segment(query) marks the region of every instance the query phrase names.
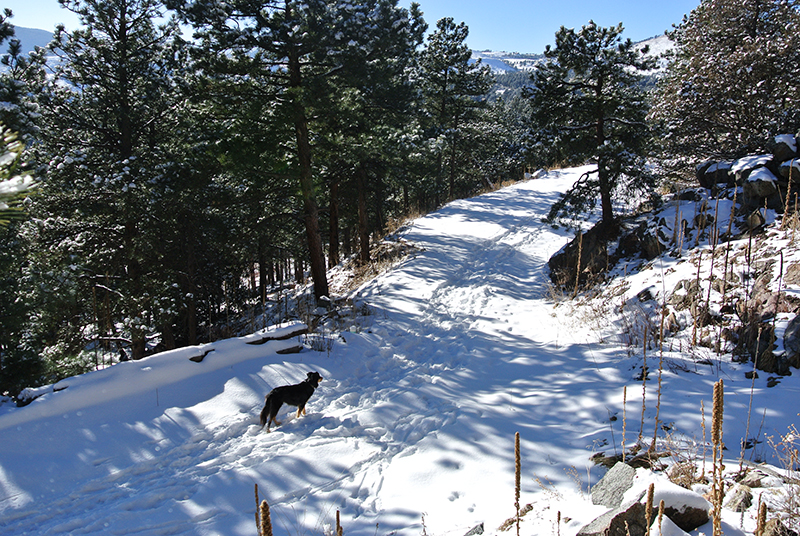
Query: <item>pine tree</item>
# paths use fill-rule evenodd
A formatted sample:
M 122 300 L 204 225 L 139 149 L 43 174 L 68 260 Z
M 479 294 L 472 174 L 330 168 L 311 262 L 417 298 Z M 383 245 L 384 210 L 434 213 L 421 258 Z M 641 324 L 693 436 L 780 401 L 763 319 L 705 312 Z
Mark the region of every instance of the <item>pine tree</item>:
M 744 0 L 737 2 L 704 0 L 669 36 L 677 45 L 667 71 L 659 85 L 651 117 L 663 123 L 666 130 L 665 143 L 668 153 L 682 163 L 710 157 L 735 157 L 762 149 L 772 135 L 788 132 L 793 133 L 800 127 L 800 88 L 794 81 L 800 73 L 800 48 L 797 43 L 797 36 L 800 31 L 800 3 L 796 0 Z
M 320 221 L 319 199 L 321 190 L 319 166 L 315 161 L 313 139 L 325 137 L 325 110 L 338 109 L 341 103 L 336 99 L 359 101 L 366 95 L 373 104 L 380 99 L 381 87 L 368 81 L 382 69 L 376 67 L 400 59 L 393 50 L 415 34 L 414 21 L 391 0 L 373 0 L 357 3 L 330 0 L 253 2 L 242 0 L 229 2 L 170 0 L 167 4 L 176 9 L 195 27 L 201 54 L 206 60 L 206 75 L 212 78 L 247 84 L 258 81 L 263 118 L 269 118 L 271 127 L 282 135 L 281 146 L 292 146 L 292 154 L 287 156 L 288 170 L 296 176 L 303 208 L 307 248 L 316 299 L 329 294 Z
M 485 106 L 485 97 L 493 82 L 490 69 L 479 62 L 471 63 L 471 51 L 465 42 L 469 31 L 465 23 L 455 24 L 452 18 L 446 17 L 437 21 L 437 29 L 428 37 L 427 44 L 419 59 L 418 76 L 424 117 L 421 123 L 427 132 L 430 148 L 435 160 L 433 171 L 436 178 L 435 191 L 435 204 L 440 204 L 446 181 L 447 185 L 446 195 L 451 198 L 457 196 L 457 181 L 469 165 L 468 156 L 473 146 L 468 145 L 470 122 L 477 118 L 479 109 Z
M 81 371 L 95 359 L 86 349 L 100 341 L 136 359 L 144 357 L 146 337 L 152 325 L 161 325 L 174 311 L 179 294 L 168 279 L 170 274 L 159 271 L 165 227 L 164 210 L 157 202 L 169 188 L 170 174 L 165 173 L 166 154 L 173 142 L 175 120 L 180 109 L 175 80 L 177 54 L 173 46 L 179 32 L 174 20 L 158 28 L 154 21 L 163 14 L 155 0 L 61 0 L 62 6 L 75 12 L 84 26 L 70 34 L 60 27 L 51 48 L 59 58 L 50 82 L 36 98 L 41 112 L 37 143 L 32 145 L 31 156 L 41 167 L 41 191 L 30 205 L 37 218 L 22 229 L 31 250 L 25 276 L 26 299 L 39 310 L 31 324 L 28 344 L 45 348 L 56 377 Z M 75 364 L 75 369 L 64 365 L 66 359 Z
M 370 233 L 376 229 L 382 230 L 386 222 L 385 205 L 388 197 L 385 192 L 393 159 L 397 156 L 397 141 L 406 127 L 414 98 L 414 87 L 409 73 L 418 47 L 421 43 L 426 26 L 417 5 L 413 3 L 410 10 L 397 9 L 394 2 L 361 3 L 358 7 L 372 23 L 369 27 L 369 47 L 347 48 L 346 66 L 328 78 L 330 99 L 318 115 L 321 135 L 319 146 L 325 153 L 326 166 L 335 171 L 331 175 L 330 218 L 341 217 L 354 223 L 358 238 L 359 260 L 364 263 L 370 260 Z M 340 212 L 338 191 L 348 192 L 356 202 L 346 206 L 350 213 Z M 330 249 L 337 250 L 337 221 L 331 221 Z M 394 32 L 396 27 L 405 27 L 408 31 Z
M 25 56 L 22 52 L 20 41 L 14 37 L 15 33 L 14 28 L 9 20 L 13 15 L 10 10 L 6 10 L 5 17 L 0 16 L 0 45 L 8 44 L 7 53 L 0 58 L 1 69 L 0 78 L 0 123 L 18 135 L 22 141 L 28 142 L 36 132 L 36 122 L 39 112 L 36 102 L 26 97 L 40 92 L 45 79 L 44 65 L 45 61 L 45 51 L 40 49 Z
M 34 184 L 30 175 L 20 175 L 20 158 L 23 146 L 14 133 L 0 128 L 0 395 L 8 394 L 15 395 L 27 385 L 37 384 L 44 372 L 44 367 L 41 357 L 35 352 L 21 344 L 25 321 L 31 314 L 30 304 L 18 299 L 20 282 L 20 271 L 24 261 L 24 253 L 17 232 L 20 222 L 25 215 L 21 202 Z
M 547 165 L 558 163 L 580 164 L 591 161 L 597 162 L 597 169 L 587 173 L 552 207 L 548 218 L 552 221 L 563 215 L 575 216 L 595 206 L 596 200 L 600 199 L 603 224 L 610 227 L 615 223 L 611 196 L 622 187 L 647 188 L 651 182 L 642 159 L 648 135 L 646 120 L 647 104 L 637 71 L 652 68 L 652 61 L 646 59 L 630 40 L 621 40 L 622 26 L 603 28 L 591 21 L 579 31 L 562 27 L 556 34 L 556 47 L 552 50 L 548 44 L 545 51 L 546 61 L 538 65 L 532 76 L 532 87 L 527 90 L 532 109 L 532 126 L 531 133 L 538 160 Z

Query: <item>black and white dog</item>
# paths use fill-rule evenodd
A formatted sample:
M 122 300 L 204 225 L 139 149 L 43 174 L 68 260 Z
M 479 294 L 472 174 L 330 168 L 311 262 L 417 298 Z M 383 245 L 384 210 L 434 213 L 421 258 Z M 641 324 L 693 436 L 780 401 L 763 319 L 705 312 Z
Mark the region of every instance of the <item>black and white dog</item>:
M 260 414 L 260 422 L 262 429 L 266 424 L 268 433 L 272 422 L 277 426 L 282 425 L 276 418 L 279 411 L 284 403 L 297 407 L 297 418 L 306 413 L 305 406 L 319 384 L 319 382 L 323 379 L 318 372 L 308 372 L 306 380 L 298 384 L 277 387 L 271 390 L 265 397 L 265 404 Z

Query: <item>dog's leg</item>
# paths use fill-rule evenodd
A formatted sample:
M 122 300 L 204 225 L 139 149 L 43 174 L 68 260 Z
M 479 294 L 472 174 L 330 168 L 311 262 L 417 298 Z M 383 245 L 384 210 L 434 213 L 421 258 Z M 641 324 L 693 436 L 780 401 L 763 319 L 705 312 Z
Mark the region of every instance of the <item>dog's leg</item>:
M 262 430 L 267 423 L 269 415 L 270 401 L 268 395 L 265 398 L 265 404 L 263 408 L 260 413 L 260 423 Z
M 273 422 L 274 423 L 276 427 L 281 425 L 282 424 L 279 420 L 278 422 L 276 415 L 271 415 L 268 422 L 267 429 L 268 433 L 270 430 L 270 426 Z
M 304 405 L 298 407 L 297 413 L 296 415 L 298 419 L 301 415 L 301 414 L 305 414 L 305 407 Z

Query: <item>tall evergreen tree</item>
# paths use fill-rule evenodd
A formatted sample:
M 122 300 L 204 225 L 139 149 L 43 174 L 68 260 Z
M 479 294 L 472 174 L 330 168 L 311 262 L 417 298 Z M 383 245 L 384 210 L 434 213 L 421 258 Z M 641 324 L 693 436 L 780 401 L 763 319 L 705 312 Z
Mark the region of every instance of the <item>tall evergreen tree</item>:
M 361 70 L 381 61 L 389 43 L 405 38 L 414 32 L 406 10 L 398 8 L 395 0 L 372 0 L 355 4 L 344 0 L 287 0 L 260 2 L 238 0 L 222 3 L 211 0 L 169 0 L 168 5 L 175 8 L 195 27 L 203 56 L 209 59 L 207 74 L 218 78 L 237 79 L 246 83 L 258 80 L 265 116 L 272 118 L 274 128 L 291 134 L 293 150 L 289 163 L 297 178 L 302 201 L 307 244 L 315 295 L 318 299 L 329 294 L 318 204 L 320 185 L 315 167 L 313 137 L 325 134 L 319 131 L 323 123 L 314 121 L 333 100 L 333 90 L 359 90 L 349 81 Z
M 0 395 L 7 394 L 15 395 L 25 386 L 38 384 L 44 371 L 43 362 L 39 355 L 21 344 L 26 320 L 32 312 L 29 304 L 19 299 L 20 271 L 25 258 L 17 233 L 19 222 L 24 215 L 21 204 L 22 197 L 29 191 L 33 184 L 32 178 L 28 175 L 19 175 L 20 159 L 23 146 L 10 131 L 0 128 Z
M 29 141 L 36 131 L 36 120 L 39 114 L 38 106 L 35 98 L 30 98 L 40 92 L 45 79 L 44 65 L 45 61 L 45 51 L 40 49 L 27 55 L 23 54 L 20 41 L 14 37 L 15 33 L 14 28 L 9 19 L 13 16 L 11 10 L 5 10 L 5 17 L 0 16 L 0 45 L 5 46 L 6 40 L 8 44 L 7 52 L 0 57 L 0 63 L 3 67 L 0 76 L 0 123 L 15 133 L 25 142 Z
M 477 111 L 485 105 L 485 97 L 493 83 L 493 77 L 489 68 L 479 61 L 471 63 L 471 51 L 466 43 L 469 30 L 465 23 L 455 24 L 452 18 L 446 17 L 437 21 L 437 29 L 428 38 L 427 44 L 420 57 L 418 78 L 424 114 L 423 125 L 428 131 L 435 160 L 434 171 L 437 182 L 435 187 L 436 205 L 440 203 L 445 181 L 447 182 L 447 195 L 451 198 L 456 195 L 456 181 L 468 164 L 465 157 L 471 148 L 466 147 L 468 123 L 475 118 Z
M 376 229 L 382 230 L 385 219 L 384 209 L 385 185 L 392 158 L 396 155 L 397 138 L 408 123 L 409 112 L 414 100 L 414 88 L 410 75 L 417 47 L 421 44 L 426 27 L 417 5 L 413 3 L 409 11 L 396 9 L 390 1 L 371 7 L 366 4 L 360 5 L 365 18 L 371 18 L 369 47 L 347 48 L 347 66 L 328 78 L 331 99 L 318 115 L 321 133 L 320 146 L 327 151 L 326 162 L 337 162 L 331 177 L 332 184 L 330 217 L 336 217 L 339 213 L 335 192 L 340 188 L 351 193 L 356 200 L 353 219 L 357 221 L 359 258 L 363 262 L 370 261 L 369 234 Z M 392 29 L 401 25 L 408 31 L 398 33 Z M 335 251 L 334 234 L 329 243 Z
M 51 49 L 59 58 L 49 85 L 38 95 L 41 128 L 31 154 L 40 165 L 41 189 L 30 208 L 38 217 L 23 230 L 32 250 L 26 274 L 28 299 L 40 312 L 32 319 L 29 344 L 42 346 L 55 364 L 79 355 L 78 367 L 87 365 L 86 348 L 99 340 L 116 345 L 129 357 L 142 358 L 150 325 L 164 322 L 157 317 L 173 314 L 178 292 L 158 269 L 165 222 L 158 202 L 161 192 L 171 188 L 164 164 L 180 107 L 174 76 L 178 60 L 173 45 L 180 31 L 173 20 L 158 28 L 154 21 L 163 15 L 156 0 L 60 0 L 62 6 L 76 13 L 84 26 L 70 34 L 60 27 Z M 74 373 L 77 369 L 55 367 L 54 376 Z
M 597 162 L 597 169 L 583 176 L 551 209 L 549 219 L 553 220 L 563 215 L 577 215 L 594 205 L 600 199 L 603 224 L 610 227 L 614 222 L 612 194 L 623 186 L 643 188 L 650 184 L 643 160 L 644 149 L 648 138 L 648 126 L 645 120 L 648 108 L 643 90 L 638 83 L 641 77 L 637 71 L 653 68 L 653 61 L 645 58 L 630 40 L 621 40 L 622 26 L 603 28 L 591 21 L 578 31 L 562 27 L 556 34 L 556 45 L 554 50 L 548 45 L 545 51 L 546 61 L 538 65 L 532 76 L 532 87 L 527 90 L 532 108 L 532 136 L 539 158 L 546 164 L 561 162 L 574 163 Z
M 743 0 L 735 2 L 716 0 L 703 0 L 670 35 L 676 46 L 675 53 L 659 86 L 651 116 L 666 127 L 665 143 L 669 153 L 680 160 L 708 157 L 736 157 L 762 148 L 770 136 L 784 132 L 795 133 L 800 125 L 800 88 L 795 81 L 800 75 L 800 2 L 796 0 Z

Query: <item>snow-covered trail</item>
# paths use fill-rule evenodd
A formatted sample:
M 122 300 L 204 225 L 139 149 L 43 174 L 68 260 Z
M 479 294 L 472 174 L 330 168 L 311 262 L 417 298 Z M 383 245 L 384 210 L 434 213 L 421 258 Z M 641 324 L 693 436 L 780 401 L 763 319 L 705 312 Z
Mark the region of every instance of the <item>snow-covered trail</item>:
M 320 534 L 339 509 L 348 534 L 421 534 L 424 523 L 427 534 L 461 534 L 482 521 L 490 532 L 513 513 L 514 432 L 521 432 L 525 473 L 574 489 L 575 485 L 566 470 L 573 466 L 585 477 L 592 444 L 607 439 L 610 405 L 618 405 L 625 378 L 620 376 L 617 350 L 589 345 L 587 330 L 566 323 L 547 298 L 546 262 L 571 236 L 540 222 L 553 200 L 579 176 L 580 169 L 558 172 L 469 200 L 458 201 L 412 223 L 401 236 L 423 250 L 361 288 L 356 297 L 372 310 L 365 330 L 343 333 L 329 354 L 306 351 L 294 356 L 281 356 L 240 341 L 221 341 L 205 362 L 230 365 L 118 398 L 94 384 L 85 404 L 57 411 L 60 393 L 49 394 L 22 409 L 0 415 L 0 533 L 7 534 L 254 534 L 253 484 L 259 484 L 261 498 L 270 502 L 276 534 Z M 317 370 L 325 377 L 302 419 L 287 418 L 272 434 L 260 433 L 257 415 L 269 387 L 301 380 L 307 370 Z M 533 478 L 523 478 L 523 498 L 541 490 Z M 51 409 L 32 419 L 13 415 L 46 406 Z M 144 381 L 141 372 L 129 381 Z

